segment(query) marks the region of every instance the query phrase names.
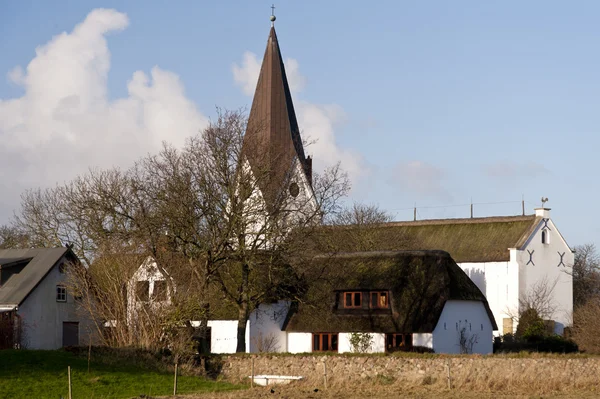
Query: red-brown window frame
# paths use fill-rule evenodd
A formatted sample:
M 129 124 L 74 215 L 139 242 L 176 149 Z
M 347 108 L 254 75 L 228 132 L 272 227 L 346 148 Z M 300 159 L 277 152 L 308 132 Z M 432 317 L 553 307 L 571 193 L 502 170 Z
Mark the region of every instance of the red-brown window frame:
M 313 352 L 328 352 L 333 351 L 337 352 L 339 345 L 339 337 L 338 333 L 328 333 L 325 332 L 321 333 L 312 333 L 312 339 L 311 346 Z M 315 337 L 318 337 L 319 348 L 315 350 Z M 324 345 L 323 344 L 324 339 L 327 339 L 327 343 L 328 349 L 323 349 Z M 334 342 L 333 338 L 335 335 L 335 348 L 332 348 L 333 342 Z
M 371 291 L 369 294 L 369 306 L 373 309 L 389 309 L 390 303 L 390 298 L 389 291 Z M 380 304 L 380 300 L 383 295 L 384 297 L 384 294 L 386 299 L 385 306 L 381 306 Z M 377 299 L 376 298 L 375 304 L 377 305 L 373 306 L 373 296 L 375 295 Z
M 413 347 L 412 334 L 392 333 L 385 333 L 385 340 L 386 352 L 397 350 L 409 349 Z M 391 348 L 388 344 L 388 337 L 392 335 L 392 343 Z M 401 345 L 397 345 L 398 343 L 398 338 L 402 339 L 401 340 Z M 410 337 L 410 342 L 407 342 L 409 337 Z
M 353 309 L 362 308 L 362 304 L 363 304 L 362 300 L 363 292 L 351 291 L 345 291 L 347 292 L 343 292 L 343 297 L 342 299 L 344 308 Z M 351 295 L 351 305 L 347 305 L 346 298 L 347 295 Z M 359 303 L 360 301 L 359 305 L 355 305 L 355 299 L 357 295 L 360 298 Z

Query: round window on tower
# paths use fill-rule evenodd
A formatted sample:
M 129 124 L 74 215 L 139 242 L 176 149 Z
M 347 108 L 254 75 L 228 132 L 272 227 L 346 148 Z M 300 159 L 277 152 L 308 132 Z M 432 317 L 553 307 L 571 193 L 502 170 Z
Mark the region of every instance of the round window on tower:
M 297 197 L 299 194 L 299 187 L 297 183 L 294 182 L 290 184 L 289 190 L 290 194 L 294 197 Z

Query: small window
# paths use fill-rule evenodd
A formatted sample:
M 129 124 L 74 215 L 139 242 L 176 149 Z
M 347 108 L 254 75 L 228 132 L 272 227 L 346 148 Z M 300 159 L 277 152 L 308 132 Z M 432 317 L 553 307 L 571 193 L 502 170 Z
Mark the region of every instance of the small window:
M 362 306 L 362 293 L 358 292 L 345 292 L 344 295 L 344 307 L 347 308 L 361 308 Z
M 548 230 L 544 229 L 541 233 L 541 240 L 542 244 L 549 244 L 549 234 Z
M 67 298 L 66 286 L 58 285 L 56 287 L 56 301 L 59 302 L 66 302 Z
M 387 333 L 386 336 L 386 351 L 391 352 L 401 350 L 407 350 L 411 349 L 413 345 L 412 340 L 412 334 Z
M 136 284 L 136 296 L 139 301 L 141 301 L 145 302 L 149 301 L 149 281 L 137 281 Z
M 313 336 L 313 352 L 324 351 L 338 351 L 338 333 L 314 333 Z
M 156 280 L 158 281 L 154 281 L 154 283 L 152 295 L 152 299 L 159 302 L 166 301 L 167 299 L 167 287 L 166 280 Z
M 376 309 L 385 309 L 389 308 L 389 296 L 387 291 L 382 291 L 384 292 L 371 292 L 371 308 Z

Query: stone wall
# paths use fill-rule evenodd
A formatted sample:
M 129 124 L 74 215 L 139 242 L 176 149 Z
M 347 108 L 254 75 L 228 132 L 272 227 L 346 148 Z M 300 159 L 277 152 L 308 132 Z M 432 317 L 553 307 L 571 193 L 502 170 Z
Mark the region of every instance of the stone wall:
M 351 384 L 374 383 L 413 385 L 438 385 L 446 388 L 448 381 L 448 365 L 450 369 L 452 387 L 456 388 L 509 391 L 534 389 L 538 392 L 557 391 L 576 388 L 585 389 L 600 389 L 600 357 L 592 357 L 560 355 L 521 357 L 495 356 L 457 356 L 453 357 L 433 355 L 429 356 L 367 356 L 355 355 L 351 356 L 275 355 L 246 355 L 244 356 L 225 356 L 221 358 L 221 375 L 232 382 L 249 381 L 254 360 L 255 375 L 291 375 L 304 377 L 304 383 L 320 387 L 324 385 L 324 371 L 326 366 L 329 386 L 339 386 Z

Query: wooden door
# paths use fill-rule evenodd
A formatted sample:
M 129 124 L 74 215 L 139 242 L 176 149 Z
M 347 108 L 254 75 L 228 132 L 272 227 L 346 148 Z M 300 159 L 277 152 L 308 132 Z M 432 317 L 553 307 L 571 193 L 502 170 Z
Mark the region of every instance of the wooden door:
M 70 346 L 79 346 L 79 322 L 63 322 L 63 336 L 62 343 L 63 347 Z

